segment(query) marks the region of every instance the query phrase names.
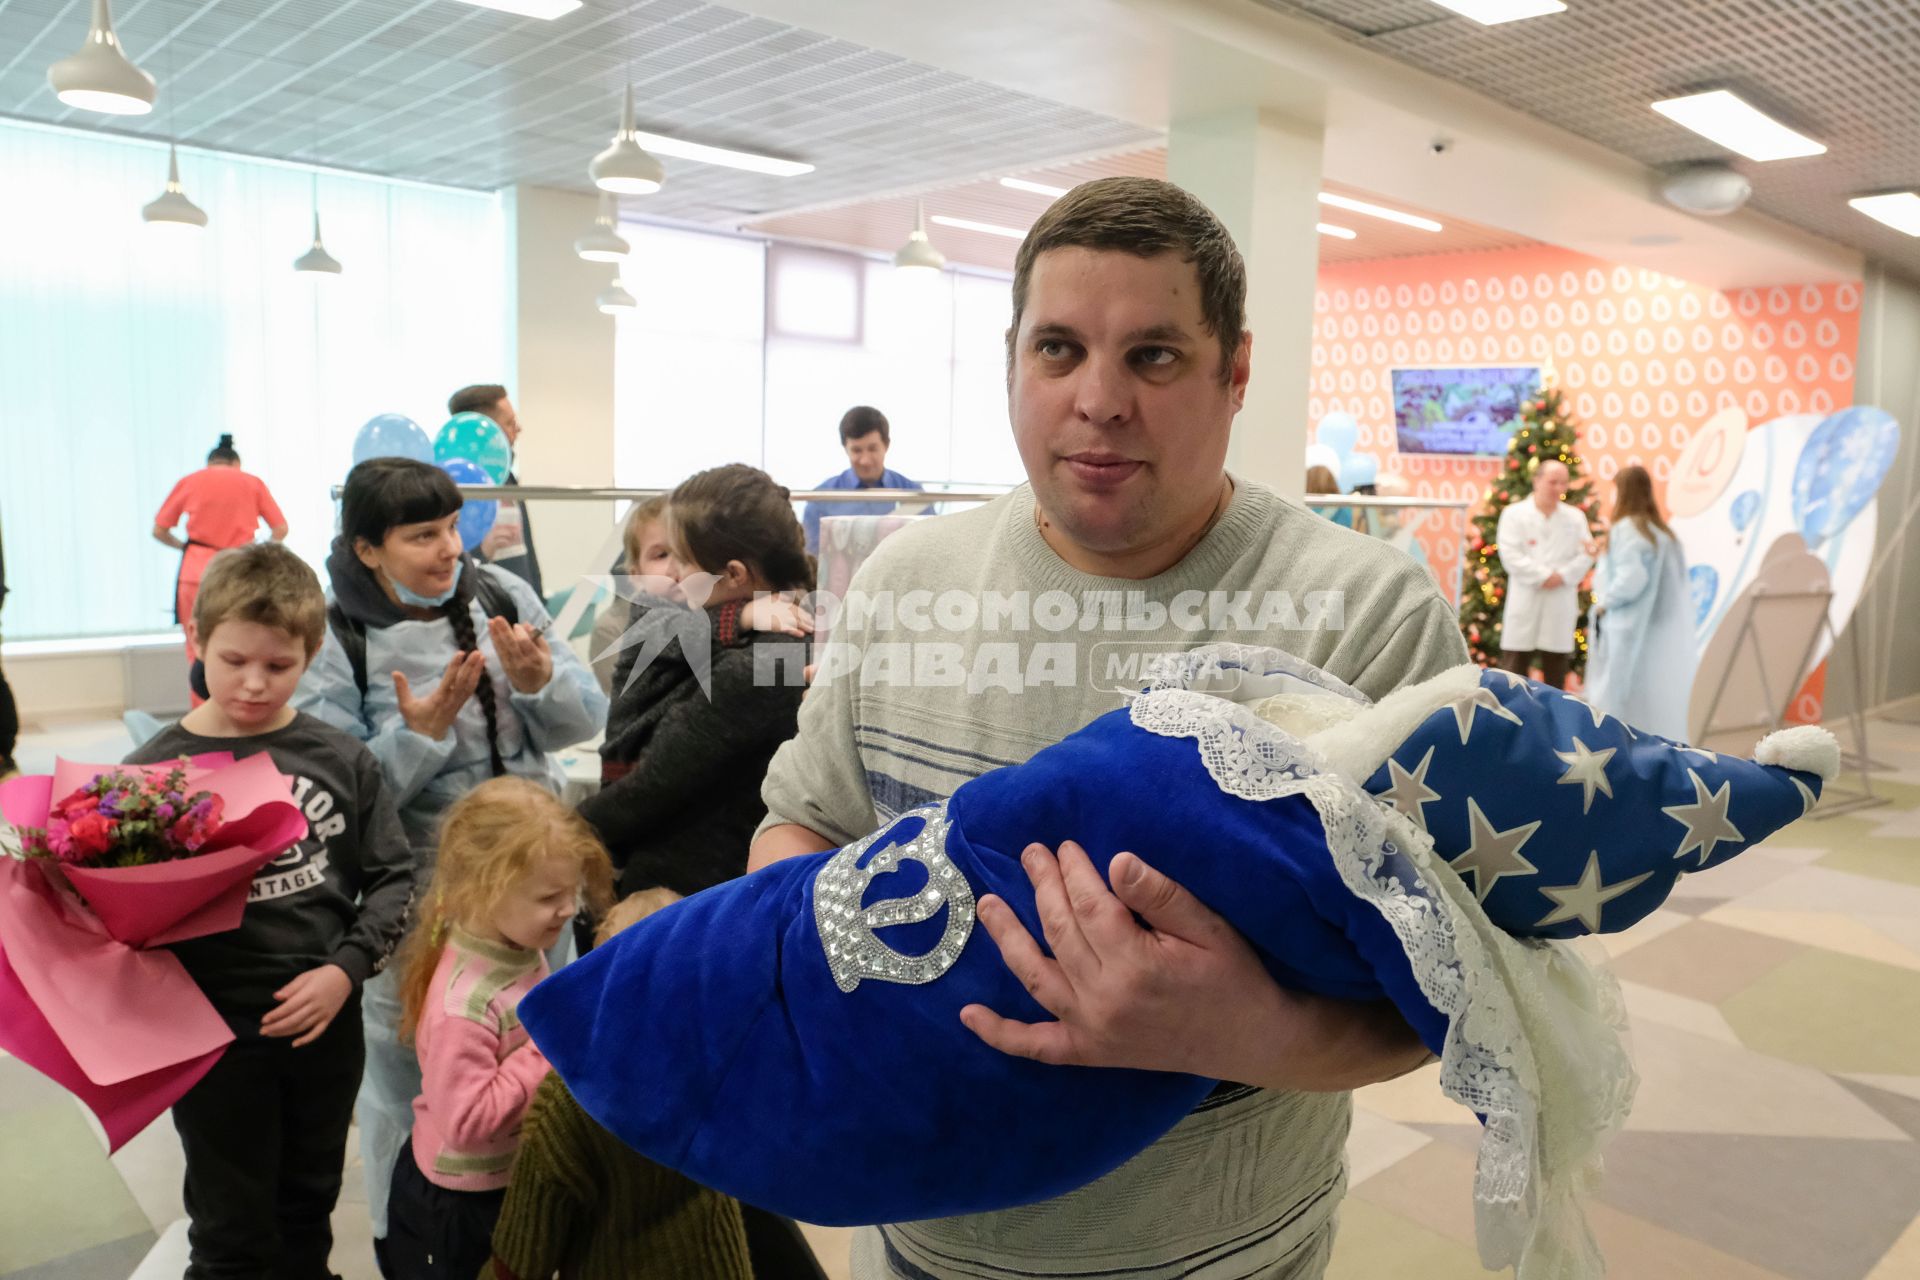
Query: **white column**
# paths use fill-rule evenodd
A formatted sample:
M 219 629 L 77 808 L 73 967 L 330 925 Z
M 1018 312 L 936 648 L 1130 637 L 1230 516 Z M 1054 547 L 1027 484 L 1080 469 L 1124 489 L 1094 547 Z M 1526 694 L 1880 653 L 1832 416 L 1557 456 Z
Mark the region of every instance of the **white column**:
M 591 227 L 598 209 L 597 195 L 524 185 L 503 192 L 508 260 L 508 389 L 524 428 L 516 447 L 516 474 L 523 485 L 607 486 L 613 482 L 615 321 L 597 310 L 594 298 L 617 273 L 614 265 L 581 261 L 571 249 L 574 239 Z M 530 503 L 545 589 L 551 596 L 586 574 L 604 573 L 608 566 L 592 562 L 615 517 L 613 502 L 545 502 Z
M 1252 372 L 1246 402 L 1233 430 L 1228 462 L 1230 470 L 1297 498 L 1303 490 L 1314 305 L 1318 269 L 1317 202 L 1322 166 L 1322 126 L 1251 107 L 1175 120 L 1169 137 L 1168 178 L 1205 202 L 1225 223 L 1245 258 L 1248 272 L 1248 328 L 1252 334 Z

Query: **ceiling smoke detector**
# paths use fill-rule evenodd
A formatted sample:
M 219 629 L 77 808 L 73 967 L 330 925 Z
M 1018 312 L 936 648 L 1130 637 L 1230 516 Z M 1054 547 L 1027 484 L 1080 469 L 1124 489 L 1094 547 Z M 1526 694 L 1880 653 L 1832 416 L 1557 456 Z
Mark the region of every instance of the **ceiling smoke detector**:
M 1724 216 L 1742 208 L 1752 194 L 1752 183 L 1742 174 L 1725 165 L 1706 164 L 1686 168 L 1668 176 L 1661 182 L 1660 193 L 1667 202 L 1687 212 L 1709 216 Z

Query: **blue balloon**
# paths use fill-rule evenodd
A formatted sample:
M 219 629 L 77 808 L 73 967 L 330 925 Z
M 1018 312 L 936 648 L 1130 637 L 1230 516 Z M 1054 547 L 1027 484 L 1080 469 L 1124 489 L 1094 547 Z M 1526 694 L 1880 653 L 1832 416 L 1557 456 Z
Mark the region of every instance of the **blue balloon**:
M 470 552 L 477 549 L 496 521 L 498 512 L 498 501 L 466 499 L 460 509 L 457 524 L 465 549 Z M 480 465 L 470 459 L 449 457 L 439 464 L 455 482 L 464 486 L 493 486 L 494 480 Z
M 1371 453 L 1355 452 L 1343 458 L 1339 474 L 1339 479 L 1343 489 L 1350 493 L 1360 486 L 1374 484 L 1379 471 L 1379 459 Z
M 355 437 L 352 455 L 355 465 L 372 458 L 393 456 L 431 463 L 435 460 L 432 442 L 421 427 L 401 414 L 381 414 L 366 422 Z
M 1689 570 L 1689 582 L 1695 617 L 1696 628 L 1704 624 L 1711 612 L 1719 588 L 1719 575 L 1713 567 L 1706 565 L 1694 565 Z
M 1841 531 L 1875 495 L 1890 469 L 1899 444 L 1899 425 L 1887 411 L 1868 406 L 1854 406 L 1829 416 L 1816 427 L 1800 453 L 1793 476 L 1792 497 L 1795 522 L 1810 548 Z
M 1351 413 L 1337 412 L 1323 417 L 1319 424 L 1316 435 L 1317 442 L 1332 448 L 1343 459 L 1354 450 L 1358 437 L 1359 426 L 1355 417 Z
M 1744 533 L 1758 515 L 1761 504 L 1760 491 L 1749 489 L 1736 496 L 1731 504 L 1730 518 L 1736 532 Z

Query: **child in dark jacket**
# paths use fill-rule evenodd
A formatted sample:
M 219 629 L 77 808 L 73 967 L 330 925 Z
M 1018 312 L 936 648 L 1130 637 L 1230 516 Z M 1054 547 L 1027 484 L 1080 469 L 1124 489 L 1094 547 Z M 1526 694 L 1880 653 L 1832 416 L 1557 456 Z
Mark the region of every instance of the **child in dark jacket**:
M 380 769 L 363 743 L 288 704 L 323 637 L 326 603 L 316 575 L 292 550 L 270 541 L 223 552 L 211 561 L 195 601 L 187 637 L 205 666 L 210 698 L 129 755 L 129 763 L 149 764 L 206 752 L 269 753 L 310 823 L 308 836 L 256 873 L 239 927 L 171 947 L 237 1037 L 213 1067 L 171 1110 L 186 1156 L 185 1206 L 190 1216 L 188 1278 L 246 1274 L 313 1280 L 330 1277 L 331 1215 L 340 1189 L 347 1135 L 364 1056 L 359 989 L 387 961 L 403 931 L 413 884 L 413 856 Z
M 749 842 L 765 811 L 759 792 L 774 751 L 795 733 L 812 621 L 792 598 L 811 589 L 813 570 L 787 491 L 758 469 L 736 464 L 700 472 L 676 488 L 669 501 L 667 525 L 675 572 L 691 608 L 663 599 L 637 602 L 634 627 L 616 670 L 603 757 L 603 789 L 580 805 L 580 814 L 595 827 L 619 870 L 622 895 L 658 885 L 688 895 L 745 873 Z

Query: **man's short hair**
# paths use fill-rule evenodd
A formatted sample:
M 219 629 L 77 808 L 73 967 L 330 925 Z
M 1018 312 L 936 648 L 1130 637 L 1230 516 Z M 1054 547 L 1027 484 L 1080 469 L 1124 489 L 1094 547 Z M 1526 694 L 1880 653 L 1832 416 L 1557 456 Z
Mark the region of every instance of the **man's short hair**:
M 490 415 L 490 410 L 508 395 L 507 388 L 498 384 L 474 384 L 462 388 L 449 397 L 447 408 L 450 417 L 469 412 L 476 412 Z
M 841 416 L 841 444 L 879 432 L 879 443 L 886 445 L 893 443 L 893 433 L 887 424 L 887 416 L 870 405 L 855 405 Z
M 279 630 L 302 642 L 310 661 L 323 642 L 326 625 L 326 598 L 315 573 L 295 552 L 279 542 L 259 542 L 219 552 L 209 563 L 194 602 L 193 619 L 200 644 L 207 644 L 222 621 L 245 621 Z
M 1247 282 L 1244 260 L 1224 225 L 1203 203 L 1179 187 L 1164 180 L 1139 177 L 1111 177 L 1083 183 L 1055 201 L 1032 226 L 1018 250 L 1012 289 L 1012 323 L 1007 333 L 1008 376 L 1011 380 L 1017 338 L 1035 261 L 1048 250 L 1072 247 L 1123 251 L 1145 259 L 1173 251 L 1196 267 L 1203 318 L 1221 347 L 1220 381 L 1228 382 L 1245 327 Z
M 865 437 L 875 431 L 879 431 L 883 444 L 890 445 L 890 427 L 887 417 L 876 408 L 862 405 L 851 408 L 842 417 L 839 427 L 839 434 L 843 445 L 853 440 Z

